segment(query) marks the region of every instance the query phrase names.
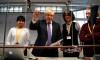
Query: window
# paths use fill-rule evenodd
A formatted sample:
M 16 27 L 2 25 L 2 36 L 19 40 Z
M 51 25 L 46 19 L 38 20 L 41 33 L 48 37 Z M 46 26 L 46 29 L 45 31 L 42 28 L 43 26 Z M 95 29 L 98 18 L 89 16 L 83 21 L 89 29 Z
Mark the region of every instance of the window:
M 4 7 L 3 10 L 5 12 L 7 12 L 7 7 Z
M 9 5 L 8 10 L 6 6 L 1 6 L 0 8 L 0 12 L 8 12 L 6 11 L 11 12 L 22 12 L 22 6 L 10 6 Z
M 62 13 L 62 7 L 54 6 L 35 6 L 35 9 L 40 10 L 40 12 L 46 12 L 44 11 L 48 8 L 52 8 L 56 13 Z
M 81 28 L 83 24 L 88 22 L 86 21 L 88 20 L 78 20 L 75 22 L 78 22 L 80 26 Z
M 4 11 L 4 7 L 0 7 L 0 12 L 3 12 Z
M 57 7 L 57 12 L 62 12 L 62 8 L 61 7 Z
M 8 10 L 8 12 L 13 12 L 13 7 L 10 7 Z
M 76 18 L 86 18 L 86 11 L 84 10 L 80 10 L 82 11 L 77 11 L 73 12 Z
M 14 12 L 18 12 L 19 8 L 18 7 L 14 7 L 13 11 L 14 9 Z
M 22 12 L 22 7 L 20 5 L 19 10 L 19 12 Z
M 86 10 L 79 10 L 81 11 L 77 11 L 73 12 L 75 16 L 75 18 L 78 20 L 74 20 L 79 23 L 79 24 L 81 28 L 83 24 L 87 22 L 86 15 Z

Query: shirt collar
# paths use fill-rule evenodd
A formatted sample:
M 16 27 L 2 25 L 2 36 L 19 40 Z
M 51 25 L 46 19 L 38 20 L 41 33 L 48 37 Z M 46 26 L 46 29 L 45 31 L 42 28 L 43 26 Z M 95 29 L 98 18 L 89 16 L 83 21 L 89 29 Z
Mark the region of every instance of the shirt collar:
M 47 24 L 52 24 L 52 20 L 51 22 L 48 22 L 46 21 Z
M 71 25 L 72 23 L 71 21 L 70 23 L 66 23 L 66 25 Z

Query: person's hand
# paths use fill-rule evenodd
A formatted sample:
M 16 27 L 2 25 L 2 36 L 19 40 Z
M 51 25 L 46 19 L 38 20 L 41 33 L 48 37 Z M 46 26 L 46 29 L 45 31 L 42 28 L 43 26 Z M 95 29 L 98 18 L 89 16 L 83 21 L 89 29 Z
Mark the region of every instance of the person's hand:
M 87 34 L 87 37 L 92 37 L 92 34 Z
M 82 51 L 82 48 L 77 48 L 77 51 L 80 52 Z
M 53 43 L 49 46 L 61 46 L 60 43 L 56 42 L 57 43 Z
M 92 38 L 92 34 L 88 34 L 84 36 L 87 38 Z
M 40 12 L 39 10 L 35 10 L 33 14 L 33 20 L 36 21 L 37 21 L 39 16 Z
M 65 48 L 60 48 L 61 51 L 65 50 L 63 49 Z M 63 46 L 61 43 L 60 46 Z

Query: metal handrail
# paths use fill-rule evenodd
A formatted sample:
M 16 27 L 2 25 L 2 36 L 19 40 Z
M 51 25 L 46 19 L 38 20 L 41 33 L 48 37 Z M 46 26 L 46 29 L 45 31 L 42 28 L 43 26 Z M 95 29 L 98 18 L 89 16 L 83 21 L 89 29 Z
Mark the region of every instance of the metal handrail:
M 88 47 L 100 47 L 100 45 L 79 45 L 67 46 L 21 46 L 17 45 L 19 46 L 15 45 L 6 45 L 4 46 L 0 46 L 0 48 L 70 48 L 81 47 L 81 48 Z

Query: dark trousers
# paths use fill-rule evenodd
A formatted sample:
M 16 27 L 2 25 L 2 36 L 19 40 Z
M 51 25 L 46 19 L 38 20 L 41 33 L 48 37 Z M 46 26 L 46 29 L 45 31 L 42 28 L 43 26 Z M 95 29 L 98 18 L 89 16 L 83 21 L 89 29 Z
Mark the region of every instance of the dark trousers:
M 24 52 L 24 56 L 27 56 L 27 49 L 25 49 Z
M 44 49 L 41 55 L 43 57 L 58 57 L 58 49 L 52 49 L 54 48 L 50 49 Z
M 99 54 L 100 56 L 100 47 L 95 47 L 95 54 Z
M 83 51 L 84 57 L 93 57 L 94 51 L 93 47 L 86 47 L 82 49 L 84 50 Z
M 14 59 L 8 58 L 4 58 L 4 60 L 23 60 L 21 59 Z
M 79 52 L 69 53 L 63 52 L 63 56 L 66 57 L 79 57 Z

